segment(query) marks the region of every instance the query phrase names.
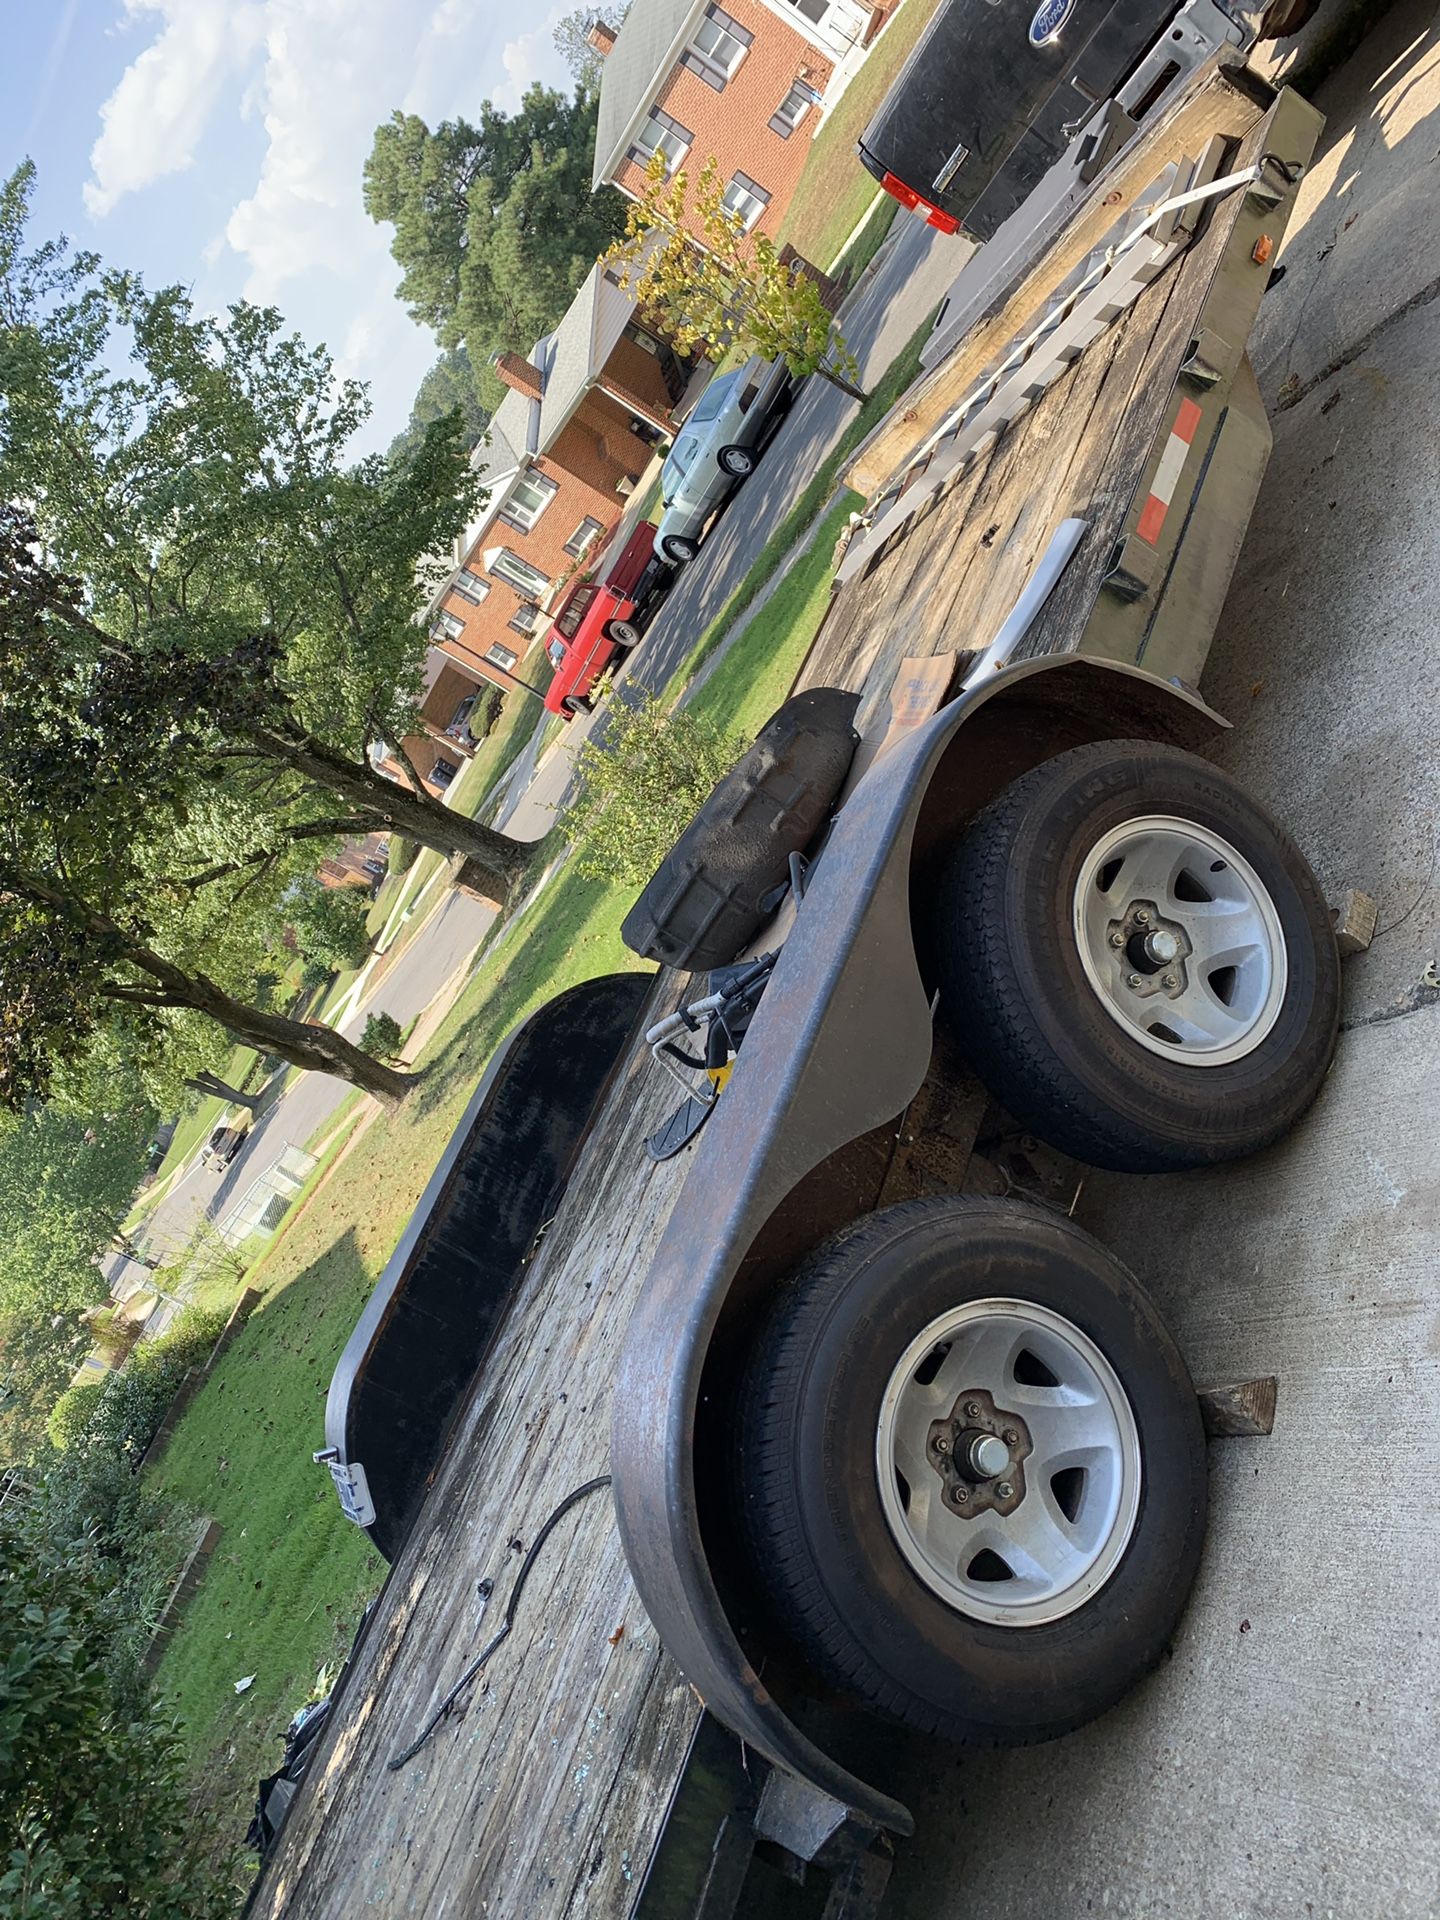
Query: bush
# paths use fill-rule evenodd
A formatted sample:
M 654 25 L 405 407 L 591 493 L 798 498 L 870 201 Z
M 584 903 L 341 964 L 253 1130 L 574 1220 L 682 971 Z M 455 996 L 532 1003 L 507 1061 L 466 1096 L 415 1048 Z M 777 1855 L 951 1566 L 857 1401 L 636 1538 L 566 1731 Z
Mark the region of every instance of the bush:
M 381 1060 L 391 1060 L 398 1056 L 404 1040 L 403 1030 L 391 1015 L 382 1012 L 369 1015 L 359 1045 L 361 1052 Z
M 307 963 L 324 963 L 332 970 L 361 966 L 369 953 L 371 944 L 367 921 L 370 905 L 369 895 L 365 888 L 327 888 L 313 876 L 297 884 L 287 897 L 287 905 L 301 953 Z
M 391 833 L 387 861 L 387 875 L 402 874 L 413 864 L 418 852 L 418 844 L 398 833 Z
M 64 1452 L 83 1442 L 109 1383 L 105 1380 L 88 1380 L 73 1385 L 60 1395 L 47 1417 L 46 1426 L 51 1443 L 57 1450 Z
M 138 1343 L 125 1369 L 98 1383 L 84 1382 L 62 1394 L 47 1423 L 52 1442 L 62 1453 L 89 1452 L 131 1462 L 138 1460 L 154 1437 L 187 1371 L 206 1360 L 229 1316 L 225 1309 L 185 1309 L 166 1334 Z
M 0 1645 L 6 1652 L 6 1681 L 0 1697 L 0 1916 L 5 1920 L 84 1920 L 99 1914 L 163 1920 L 209 1920 L 233 1910 L 229 1891 L 200 1857 L 186 1827 L 181 1747 L 176 1735 L 155 1716 L 144 1697 L 127 1698 L 106 1667 L 114 1600 L 92 1562 L 41 1554 L 32 1530 L 11 1524 L 0 1530 Z
M 504 692 L 496 686 L 484 697 L 478 698 L 469 718 L 468 727 L 472 739 L 478 742 L 487 737 L 499 719 L 504 707 Z
M 141 1323 L 108 1307 L 96 1310 L 89 1317 L 89 1324 L 95 1343 L 105 1355 L 107 1364 L 112 1367 L 119 1367 L 136 1345 L 142 1330 Z
M 602 745 L 587 740 L 576 758 L 582 783 L 579 797 L 568 810 L 564 824 L 577 843 L 575 863 L 580 874 L 637 885 L 646 883 L 705 799 L 743 751 L 746 742 L 716 723 L 682 708 L 669 712 L 661 700 L 647 693 L 634 707 L 613 707 Z
M 336 975 L 336 970 L 327 960 L 312 957 L 306 959 L 303 966 L 301 978 L 302 986 L 312 993 L 328 987 Z

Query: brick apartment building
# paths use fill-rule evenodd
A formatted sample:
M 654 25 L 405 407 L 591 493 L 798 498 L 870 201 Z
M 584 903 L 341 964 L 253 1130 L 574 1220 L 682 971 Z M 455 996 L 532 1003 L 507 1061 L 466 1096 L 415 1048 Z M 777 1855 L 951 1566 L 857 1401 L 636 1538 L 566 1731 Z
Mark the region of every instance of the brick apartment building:
M 726 203 L 749 230 L 776 232 L 801 174 L 826 91 L 839 65 L 869 43 L 882 12 L 857 0 L 724 0 L 633 0 L 618 36 L 599 22 L 591 30 L 591 41 L 604 56 L 600 90 L 594 185 L 612 184 L 639 198 L 652 155 L 663 152 L 668 173 L 686 165 L 694 176 L 712 155 L 726 184 Z
M 528 360 L 510 352 L 496 358 L 495 370 L 510 389 L 472 459 L 489 492 L 486 504 L 457 547 L 458 566 L 432 601 L 428 617 L 433 645 L 476 685 L 484 680 L 503 687 L 525 683 L 524 658 L 548 624 L 547 610 L 612 532 L 656 444 L 673 432 L 670 410 L 685 390 L 692 367 L 638 321 L 630 298 L 597 263 L 554 332 L 536 343 Z M 439 722 L 451 689 L 443 685 L 428 692 L 421 711 L 430 722 Z

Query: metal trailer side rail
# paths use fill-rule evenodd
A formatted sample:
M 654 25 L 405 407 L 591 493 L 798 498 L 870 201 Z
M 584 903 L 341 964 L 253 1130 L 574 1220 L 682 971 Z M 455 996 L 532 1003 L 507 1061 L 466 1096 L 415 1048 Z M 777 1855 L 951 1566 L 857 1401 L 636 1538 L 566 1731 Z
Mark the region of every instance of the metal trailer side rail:
M 1063 709 L 1088 737 L 1104 737 L 1112 714 L 1135 732 L 1195 745 L 1225 724 L 1197 698 L 1130 667 L 1054 656 L 1014 667 L 947 707 L 875 766 L 842 810 L 717 1111 L 706 1130 L 681 1202 L 671 1216 L 628 1333 L 615 1398 L 611 1465 L 620 1534 L 640 1596 L 666 1647 L 711 1710 L 745 1742 L 876 1826 L 908 1834 L 914 1822 L 899 1801 L 860 1780 L 818 1747 L 792 1722 L 748 1660 L 727 1614 L 703 1539 L 693 1454 L 701 1378 L 715 1331 L 743 1265 L 777 1211 L 807 1175 L 850 1142 L 902 1113 L 925 1079 L 932 1053 L 931 1011 L 912 936 L 909 897 L 912 842 L 934 782 L 961 727 L 987 712 L 1037 738 L 1036 715 Z
M 910 1815 L 890 1796 L 857 1778 L 797 1727 L 754 1668 L 731 1621 L 705 1540 L 694 1450 L 704 1371 L 718 1327 L 777 1216 L 803 1182 L 849 1145 L 903 1112 L 924 1081 L 932 1056 L 931 1012 L 911 934 L 910 881 L 915 841 L 955 827 L 1020 772 L 1079 740 L 1140 735 L 1196 746 L 1223 724 L 1184 683 L 1199 673 L 1268 452 L 1268 432 L 1243 355 L 1272 251 L 1321 123 L 1312 107 L 1287 92 L 1265 122 L 1266 149 L 1286 163 L 1253 180 L 1201 306 L 1177 396 L 1145 456 L 1114 550 L 1101 556 L 1065 543 L 1077 579 L 1062 580 L 1058 615 L 1045 611 L 988 680 L 970 687 L 871 770 L 842 810 L 658 1252 L 630 1326 L 615 1402 L 612 1457 L 620 1532 L 638 1591 L 665 1645 L 712 1711 L 751 1747 L 878 1827 L 908 1833 Z

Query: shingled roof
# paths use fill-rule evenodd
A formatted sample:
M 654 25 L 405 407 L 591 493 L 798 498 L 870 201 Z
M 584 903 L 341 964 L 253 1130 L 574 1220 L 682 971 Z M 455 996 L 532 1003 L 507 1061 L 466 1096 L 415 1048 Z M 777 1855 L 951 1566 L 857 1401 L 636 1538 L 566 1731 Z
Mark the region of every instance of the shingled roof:
M 616 40 L 602 65 L 593 182 L 596 189 L 608 182 L 628 144 L 636 118 L 652 104 L 656 90 L 682 53 L 691 25 L 700 12 L 705 0 L 633 0 Z

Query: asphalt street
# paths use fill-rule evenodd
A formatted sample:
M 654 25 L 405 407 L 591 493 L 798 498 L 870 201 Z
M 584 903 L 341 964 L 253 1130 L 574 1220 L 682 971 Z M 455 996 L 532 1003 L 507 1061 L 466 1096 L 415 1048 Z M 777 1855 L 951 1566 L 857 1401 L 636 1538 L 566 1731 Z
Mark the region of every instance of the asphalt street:
M 222 1174 L 195 1164 L 151 1215 L 148 1240 L 157 1251 L 182 1247 L 202 1213 L 218 1219 L 236 1205 L 249 1185 L 273 1165 L 288 1145 L 306 1146 L 349 1094 L 347 1083 L 328 1075 L 287 1069 L 283 1094 L 259 1117 L 239 1158 Z M 452 892 L 375 988 L 339 1028 L 346 1037 L 358 1038 L 370 1013 L 387 1012 L 403 1027 L 410 1025 L 477 945 L 494 916 L 471 897 Z M 112 1284 L 139 1281 L 144 1270 L 120 1258 L 105 1271 Z

